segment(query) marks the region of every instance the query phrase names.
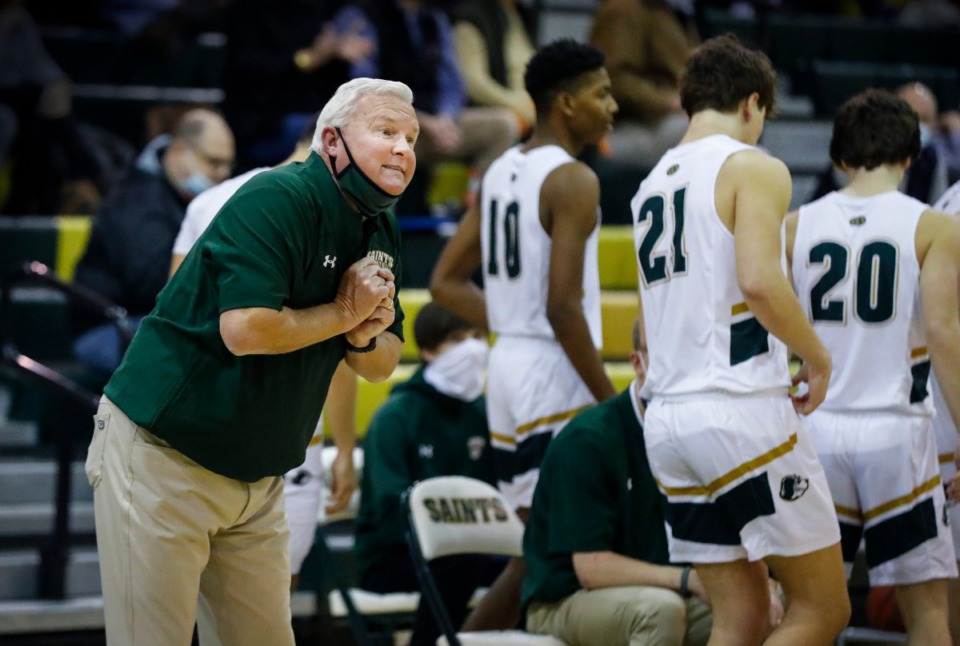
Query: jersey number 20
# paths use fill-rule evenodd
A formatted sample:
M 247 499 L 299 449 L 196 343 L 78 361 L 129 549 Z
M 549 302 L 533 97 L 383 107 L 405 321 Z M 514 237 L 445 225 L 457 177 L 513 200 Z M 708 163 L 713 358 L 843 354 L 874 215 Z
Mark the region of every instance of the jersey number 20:
M 898 277 L 898 248 L 886 241 L 873 241 L 865 244 L 859 254 L 854 281 L 854 312 L 857 318 L 865 323 L 872 324 L 884 323 L 894 317 Z M 819 279 L 810 291 L 810 310 L 813 321 L 845 322 L 847 318 L 846 299 L 830 299 L 830 292 L 849 276 L 848 262 L 850 254 L 848 248 L 838 242 L 821 242 L 810 248 L 809 263 L 821 265 L 824 269 Z
M 519 205 L 517 201 L 511 201 L 506 208 L 502 223 L 505 252 L 505 267 L 507 276 L 511 279 L 515 279 L 520 275 L 521 269 L 519 235 L 518 227 Z M 498 229 L 501 224 L 498 220 L 498 201 L 493 199 L 490 203 L 489 236 L 489 248 L 487 268 L 487 274 L 496 277 L 499 273 L 498 248 Z
M 665 223 L 666 200 L 663 195 L 654 195 L 646 199 L 639 210 L 638 219 L 640 223 L 650 221 L 649 226 L 639 246 L 638 255 L 639 266 L 647 287 L 673 276 L 686 273 L 687 260 L 683 243 L 685 187 L 673 192 L 671 207 L 674 223 L 671 249 L 672 265 L 668 270 L 666 254 L 662 253 L 654 255 L 654 251 L 664 233 Z

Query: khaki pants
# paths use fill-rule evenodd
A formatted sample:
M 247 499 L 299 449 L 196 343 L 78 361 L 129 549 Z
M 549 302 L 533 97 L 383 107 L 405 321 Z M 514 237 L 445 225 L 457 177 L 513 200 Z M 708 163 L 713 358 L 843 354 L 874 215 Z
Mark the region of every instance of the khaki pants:
M 662 588 L 646 586 L 626 586 L 579 591 L 554 604 L 532 604 L 527 615 L 527 630 L 532 633 L 554 636 L 571 646 L 594 646 L 601 644 L 612 646 L 700 646 L 708 642 L 713 620 L 708 606 L 697 598 L 684 600 L 676 592 Z
M 124 413 L 104 396 L 95 417 L 95 428 L 86 463 L 87 476 L 94 489 L 95 515 L 108 644 L 112 646 L 189 646 L 200 600 L 202 634 L 215 634 L 220 642 L 232 646 L 294 646 L 289 599 L 288 531 L 284 514 L 281 477 L 270 477 L 251 484 L 227 478 L 205 469 L 131 421 Z

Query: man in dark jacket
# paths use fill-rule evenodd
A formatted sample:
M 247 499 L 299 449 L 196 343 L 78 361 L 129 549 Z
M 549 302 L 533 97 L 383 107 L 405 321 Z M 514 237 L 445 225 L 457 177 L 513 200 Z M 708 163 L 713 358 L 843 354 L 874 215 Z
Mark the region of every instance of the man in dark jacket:
M 356 525 L 356 556 L 362 589 L 381 593 L 419 590 L 419 586 L 404 540 L 405 517 L 399 497 L 412 483 L 435 476 L 462 475 L 494 483 L 495 478 L 482 390 L 488 345 L 483 331 L 431 301 L 421 309 L 414 323 L 414 334 L 423 364 L 409 380 L 397 385 L 374 416 L 364 442 L 364 466 L 359 514 Z M 465 619 L 467 602 L 477 587 L 490 584 L 506 561 L 485 556 L 465 555 L 435 559 L 430 566 L 455 627 Z M 411 644 L 434 644 L 440 632 L 425 602 L 417 610 Z
M 172 136 L 162 138 L 149 146 L 136 165 L 107 197 L 96 214 L 88 246 L 76 269 L 75 282 L 94 291 L 126 309 L 135 324 L 153 308 L 156 297 L 167 281 L 171 251 L 189 202 L 196 195 L 229 177 L 234 157 L 234 141 L 230 128 L 218 114 L 205 109 L 187 111 L 181 118 Z M 78 332 L 84 332 L 74 343 L 74 355 L 88 366 L 112 373 L 120 361 L 119 339 L 115 329 L 111 324 L 91 326 L 103 322 L 78 313 L 74 323 Z

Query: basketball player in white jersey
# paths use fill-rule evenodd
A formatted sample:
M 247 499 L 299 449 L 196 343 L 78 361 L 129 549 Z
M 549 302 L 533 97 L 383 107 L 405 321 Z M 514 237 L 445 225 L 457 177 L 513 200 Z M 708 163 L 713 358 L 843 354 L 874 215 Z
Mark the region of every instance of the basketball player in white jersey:
M 291 589 L 296 590 L 301 567 L 313 544 L 323 492 L 323 419 L 322 417 L 306 451 L 304 463 L 284 475 L 284 505 L 290 531 Z M 325 510 L 329 515 L 346 509 L 357 486 L 357 477 L 352 455 L 356 441 L 355 424 L 355 412 L 357 393 L 357 375 L 342 361 L 334 374 L 324 410 L 338 452 L 331 467 L 332 485 Z M 225 181 L 203 192 L 189 204 L 172 252 L 170 275 L 174 273 L 221 208 L 245 182 L 270 167 L 260 167 Z M 277 166 L 305 160 L 309 155 L 315 127 L 313 124 L 303 133 L 291 155 Z
M 806 313 L 833 356 L 834 368 L 825 403 L 805 420 L 827 474 L 843 537 L 844 556 L 849 574 L 860 539 L 864 538 L 871 585 L 894 585 L 910 643 L 937 646 L 951 645 L 948 624 L 946 579 L 957 575 L 956 559 L 944 509 L 945 499 L 938 467 L 936 442 L 931 421 L 933 406 L 927 383 L 932 363 L 947 404 L 940 414 L 960 418 L 960 321 L 957 282 L 960 271 L 960 227 L 949 216 L 896 191 L 905 171 L 921 149 L 917 115 L 908 103 L 886 91 L 868 90 L 848 100 L 837 112 L 830 148 L 831 161 L 851 179 L 847 187 L 801 207 L 786 220 L 786 243 L 796 289 Z
M 759 644 L 766 635 L 769 604 L 766 583 L 767 565 L 781 583 L 788 601 L 786 614 L 765 644 L 830 645 L 850 618 L 839 541 L 840 537 L 825 476 L 796 412 L 809 413 L 823 400 L 831 368 L 830 356 L 808 322 L 784 272 L 780 229 L 790 201 L 791 183 L 786 165 L 754 147 L 774 102 L 776 76 L 766 55 L 742 47 L 734 37 L 723 36 L 706 41 L 692 53 L 681 81 L 681 102 L 691 121 L 685 136 L 653 169 L 632 200 L 643 320 L 651 352 L 644 393 L 650 400 L 644 432 L 651 469 L 667 499 L 666 512 L 671 561 L 693 563 L 708 592 L 715 618 L 709 644 Z M 808 381 L 809 393 L 791 401 L 786 345 L 805 360 L 797 379 Z
M 960 451 L 958 451 L 958 429 L 948 412 L 944 396 L 934 375 L 931 375 L 931 388 L 935 411 L 933 423 L 937 446 L 941 477 L 946 487 L 956 478 L 958 472 L 957 464 L 960 460 Z M 954 646 L 960 646 L 960 578 L 955 577 L 948 580 L 948 603 L 950 630 Z M 950 187 L 934 205 L 934 209 L 956 216 L 960 216 L 960 181 Z M 960 567 L 960 506 L 948 500 L 947 516 L 953 538 L 955 554 Z
M 530 140 L 505 152 L 485 172 L 476 206 L 467 213 L 436 263 L 430 286 L 434 298 L 452 312 L 498 335 L 488 364 L 487 405 L 492 445 L 496 451 L 499 487 L 524 519 L 531 502 L 543 454 L 549 441 L 582 409 L 617 394 L 601 363 L 600 291 L 597 258 L 599 219 L 599 182 L 593 170 L 575 158 L 586 145 L 599 142 L 611 129 L 617 108 L 601 53 L 591 46 L 566 39 L 542 47 L 529 62 L 525 76 L 526 88 L 536 106 L 537 120 Z M 482 264 L 484 287 L 482 292 L 470 279 Z M 523 574 L 519 560 L 506 569 L 504 578 Z M 519 603 L 519 580 L 513 580 L 514 607 Z

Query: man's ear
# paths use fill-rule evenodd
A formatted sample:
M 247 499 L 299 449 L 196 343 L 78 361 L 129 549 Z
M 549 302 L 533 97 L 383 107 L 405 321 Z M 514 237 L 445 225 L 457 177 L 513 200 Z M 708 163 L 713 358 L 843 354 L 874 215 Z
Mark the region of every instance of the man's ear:
M 328 156 L 336 156 L 338 153 L 337 145 L 339 140 L 339 136 L 337 133 L 335 128 L 331 126 L 324 126 L 321 132 L 321 139 L 323 150 Z

